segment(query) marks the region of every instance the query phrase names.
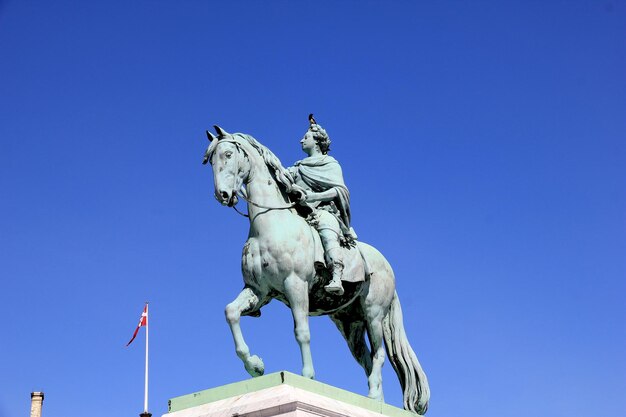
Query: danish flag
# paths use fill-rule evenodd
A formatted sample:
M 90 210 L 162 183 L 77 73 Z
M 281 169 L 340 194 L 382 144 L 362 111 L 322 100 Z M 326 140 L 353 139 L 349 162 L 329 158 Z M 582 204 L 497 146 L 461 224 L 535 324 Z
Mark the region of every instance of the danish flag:
M 131 339 L 127 344 L 126 346 L 128 346 L 133 342 L 137 335 L 140 328 L 144 326 L 147 326 L 148 321 L 148 317 L 147 304 L 146 304 L 140 318 L 139 322 L 135 331 Z

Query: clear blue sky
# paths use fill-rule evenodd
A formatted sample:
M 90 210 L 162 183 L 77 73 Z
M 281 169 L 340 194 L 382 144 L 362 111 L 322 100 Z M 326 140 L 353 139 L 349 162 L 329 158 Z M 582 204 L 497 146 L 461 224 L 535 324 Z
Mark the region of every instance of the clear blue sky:
M 626 4 L 622 1 L 394 1 L 105 1 L 32 1 L 0 0 L 0 417 L 26 415 L 32 390 L 45 391 L 44 417 L 133 416 L 141 412 L 143 391 L 143 336 L 125 350 L 145 300 L 151 301 L 151 410 L 156 417 L 167 411 L 168 398 L 248 378 L 234 351 L 222 309 L 242 287 L 239 258 L 247 232 L 246 220 L 214 202 L 211 170 L 200 164 L 206 143 L 203 131 L 213 125 L 251 134 L 271 148 L 287 166 L 303 156 L 298 141 L 306 129 L 309 111 L 328 131 L 352 195 L 353 224 L 361 239 L 379 247 L 395 268 L 409 338 L 429 377 L 433 394 L 429 417 L 565 417 L 584 416 L 623 417 L 626 412 Z M 247 318 L 242 322 L 251 348 L 265 359 L 267 372 L 301 370 L 288 309 L 273 301 L 259 319 Z M 317 380 L 365 395 L 366 379 L 328 318 L 311 320 Z M 384 373 L 387 402 L 400 405 L 400 388 L 388 362 Z

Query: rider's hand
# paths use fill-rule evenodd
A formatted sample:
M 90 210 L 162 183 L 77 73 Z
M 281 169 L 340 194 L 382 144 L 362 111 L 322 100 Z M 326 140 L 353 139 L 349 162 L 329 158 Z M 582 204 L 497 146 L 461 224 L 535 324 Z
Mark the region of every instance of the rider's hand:
M 307 198 L 307 194 L 306 190 L 301 187 L 297 186 L 293 186 L 293 192 L 292 192 L 295 197 L 297 202 L 305 202 Z

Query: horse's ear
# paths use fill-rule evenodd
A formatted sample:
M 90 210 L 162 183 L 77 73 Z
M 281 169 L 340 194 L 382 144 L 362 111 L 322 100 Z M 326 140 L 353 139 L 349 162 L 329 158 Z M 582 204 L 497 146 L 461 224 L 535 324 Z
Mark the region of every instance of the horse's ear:
M 217 138 L 210 132 L 211 131 L 206 130 L 206 134 L 209 141 L 210 142 L 211 142 Z
M 220 127 L 216 125 L 214 125 L 214 127 L 218 135 L 218 137 L 228 136 L 230 134 L 224 130 Z

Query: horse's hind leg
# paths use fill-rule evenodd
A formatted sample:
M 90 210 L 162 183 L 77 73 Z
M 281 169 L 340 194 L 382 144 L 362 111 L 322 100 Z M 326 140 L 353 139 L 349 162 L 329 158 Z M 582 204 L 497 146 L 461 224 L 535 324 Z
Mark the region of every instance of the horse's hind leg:
M 244 363 L 245 368 L 252 377 L 263 375 L 264 371 L 264 364 L 261 358 L 255 355 L 250 355 L 250 350 L 243 337 L 240 326 L 240 318 L 242 313 L 260 308 L 265 301 L 249 287 L 245 287 L 236 298 L 235 300 L 226 306 L 225 311 L 226 319 L 230 327 L 234 341 L 237 355 Z
M 366 327 L 363 321 L 355 317 L 353 312 L 347 313 L 342 311 L 329 316 L 336 325 L 339 330 L 346 341 L 352 354 L 359 364 L 364 370 L 367 376 L 371 375 L 372 367 L 372 362 L 369 349 L 365 340 L 365 335 Z
M 384 316 L 382 307 L 378 306 L 370 306 L 365 311 L 367 322 L 368 337 L 370 342 L 372 359 L 372 370 L 368 377 L 369 392 L 368 397 L 381 401 L 384 400 L 382 384 L 382 367 L 384 363 L 386 354 L 383 339 L 383 328 L 382 324 Z

